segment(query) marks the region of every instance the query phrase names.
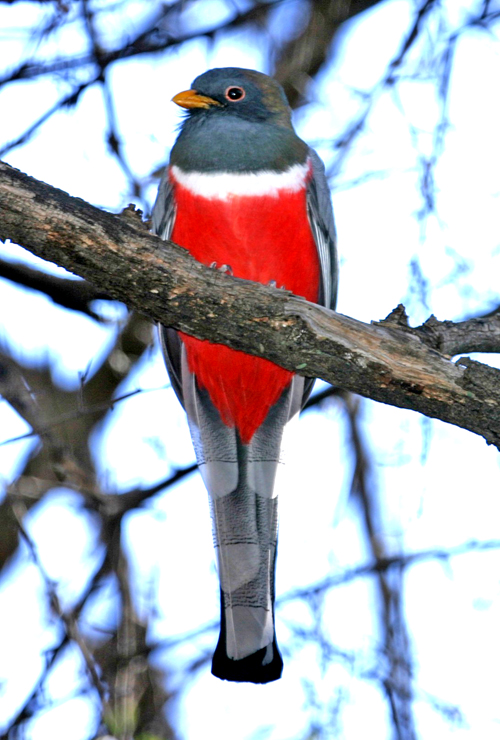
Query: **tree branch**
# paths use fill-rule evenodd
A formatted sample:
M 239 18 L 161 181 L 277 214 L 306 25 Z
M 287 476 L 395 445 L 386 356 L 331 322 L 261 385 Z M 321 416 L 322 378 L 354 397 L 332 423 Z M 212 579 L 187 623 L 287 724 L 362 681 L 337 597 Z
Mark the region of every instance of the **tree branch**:
M 500 371 L 463 357 L 455 364 L 435 350 L 435 332 L 410 329 L 400 315 L 371 326 L 314 305 L 285 291 L 231 277 L 199 264 L 182 248 L 147 233 L 143 224 L 111 215 L 0 163 L 0 239 L 11 239 L 46 260 L 53 261 L 90 281 L 96 288 L 163 323 L 198 337 L 269 359 L 286 368 L 306 376 L 319 377 L 335 385 L 385 403 L 418 411 L 482 435 L 488 442 L 500 447 Z M 475 332 L 473 322 L 461 323 L 468 338 L 459 344 L 461 350 L 500 349 L 500 328 L 497 315 L 483 319 L 488 322 L 487 340 L 483 346 L 484 324 Z M 444 338 L 450 329 L 450 322 L 443 322 L 439 332 Z
M 96 291 L 88 282 L 51 275 L 18 262 L 10 262 L 0 258 L 0 277 L 34 290 L 42 292 L 59 305 L 66 308 L 84 313 L 100 322 L 100 317 L 93 312 L 90 306 L 91 302 L 95 300 L 109 298 L 103 291 Z

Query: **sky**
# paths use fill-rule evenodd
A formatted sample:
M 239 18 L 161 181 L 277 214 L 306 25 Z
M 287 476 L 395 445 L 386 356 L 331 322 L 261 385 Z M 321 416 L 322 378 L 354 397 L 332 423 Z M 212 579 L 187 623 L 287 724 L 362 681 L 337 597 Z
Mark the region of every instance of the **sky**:
M 499 38 L 473 29 L 457 44 L 449 100 L 450 127 L 436 172 L 438 215 L 419 223 L 418 156 L 431 153 L 433 128 L 440 115 L 432 83 L 424 71 L 398 88 L 399 94 L 381 93 L 362 138 L 331 187 L 342 256 L 338 311 L 364 321 L 381 320 L 402 300 L 414 325 L 435 313 L 439 319 L 455 319 L 487 311 L 498 304 L 500 112 L 494 91 L 500 75 Z M 222 740 L 257 737 L 281 740 L 303 737 L 311 720 L 327 723 L 332 702 L 342 705 L 341 725 L 323 737 L 391 738 L 387 709 L 368 673 L 385 662 L 374 617 L 375 593 L 369 579 L 356 579 L 326 595 L 322 626 L 340 652 L 323 670 L 317 650 L 305 644 L 293 659 L 286 653 L 294 624 L 313 625 L 311 611 L 294 599 L 277 608 L 277 629 L 287 665 L 283 679 L 265 687 L 217 682 L 207 669 L 196 676 L 174 709 L 181 738 L 204 737 L 209 727 Z M 500 615 L 499 552 L 491 551 L 413 565 L 404 575 L 406 610 L 415 661 L 416 720 L 420 737 L 498 739 L 500 645 L 497 636 Z M 373 452 L 384 530 L 394 553 L 453 547 L 468 541 L 497 539 L 500 516 L 498 451 L 468 432 L 384 405 L 363 402 L 363 431 Z M 366 561 L 355 504 L 346 500 L 352 469 L 345 418 L 336 406 L 303 415 L 295 430 L 288 469 L 289 491 L 281 500 L 277 585 L 279 597 Z M 146 609 L 152 590 L 159 602 L 149 638 L 165 642 L 218 618 L 218 594 L 206 493 L 197 474 L 126 520 L 126 541 L 136 577 L 137 609 Z M 205 69 L 218 66 L 243 66 L 267 72 L 264 42 L 238 31 L 212 43 L 192 42 L 179 54 L 125 62 L 111 75 L 127 159 L 144 176 L 166 161 L 180 121 L 179 111 L 169 100 Z M 168 385 L 158 347 L 119 391 L 148 390 L 115 408 L 93 442 L 103 484 L 111 492 L 152 484 L 168 475 L 169 465 L 190 465 L 193 456 L 185 417 Z M 338 137 L 362 105 L 363 93 L 375 88 L 411 23 L 412 2 L 394 0 L 348 24 L 332 59 L 309 90 L 310 101 L 293 118 L 299 135 L 317 146 L 328 167 L 333 159 L 328 143 Z M 77 108 L 55 115 L 28 144 L 9 153 L 6 161 L 31 175 L 112 211 L 129 203 L 125 178 L 106 150 L 102 133 L 105 123 L 99 90 L 91 89 Z M 0 341 L 21 358 L 49 357 L 54 379 L 65 388 L 76 388 L 85 369 L 112 342 L 116 329 L 58 308 L 40 294 L 22 292 L 3 280 L 0 291 Z M 18 556 L 0 590 L 0 727 L 41 671 L 41 651 L 52 644 L 57 628 L 39 606 L 43 586 L 36 568 L 23 553 Z M 47 573 L 70 604 L 96 561 L 92 523 L 76 495 L 60 488 L 29 513 L 26 523 Z M 95 709 L 88 697 L 72 697 L 82 667 L 76 650 L 54 673 L 48 689 L 56 704 L 29 726 L 29 740 L 64 736 L 66 740 L 85 738 Z M 0 109 L 11 113 L 2 117 L 0 147 L 14 137 L 64 91 L 64 82 L 47 80 L 0 89 Z M 31 4 L 0 5 L 2 67 L 8 67 L 22 52 L 22 35 L 11 31 L 33 23 Z M 195 643 L 157 652 L 156 660 L 174 668 L 215 643 L 214 630 Z M 0 476 L 8 484 L 33 440 L 0 446 Z M 7 440 L 29 429 L 5 402 L 0 405 L 0 435 Z M 87 630 L 112 619 L 116 605 L 112 593 L 107 604 L 88 614 Z M 444 719 L 435 704 L 458 705 L 466 721 L 461 727 Z M 24 251 L 9 243 L 0 251 L 3 257 L 40 264 Z M 313 682 L 319 695 L 316 710 L 305 709 L 306 681 Z M 415 287 L 412 261 L 427 278 L 425 295 Z M 208 2 L 205 7 L 211 21 L 224 12 L 224 2 Z M 76 31 L 53 42 L 75 49 L 81 41 Z M 272 33 L 286 33 L 285 11 L 276 13 Z M 383 172 L 380 177 L 353 184 L 365 172 Z M 448 3 L 457 22 L 464 3 Z M 133 4 L 120 30 L 134 25 Z M 103 308 L 124 321 L 124 307 Z M 480 358 L 499 367 L 498 356 Z M 22 631 L 22 644 L 11 639 Z M 286 12 L 300 12 L 298 2 Z

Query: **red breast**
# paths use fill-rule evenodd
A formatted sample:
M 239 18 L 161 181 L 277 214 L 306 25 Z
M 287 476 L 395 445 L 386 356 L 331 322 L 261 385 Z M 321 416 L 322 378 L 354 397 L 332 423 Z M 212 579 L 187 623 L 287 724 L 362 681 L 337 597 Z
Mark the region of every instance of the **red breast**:
M 306 188 L 311 169 L 303 166 L 302 182 L 299 175 L 289 187 L 279 187 L 279 175 L 273 180 L 274 172 L 236 177 L 236 184 L 229 193 L 222 174 L 214 176 L 202 175 L 198 184 L 195 177 L 183 178 L 181 173 L 171 172 L 177 211 L 172 240 L 187 249 L 199 261 L 205 264 L 230 265 L 234 276 L 267 284 L 271 281 L 311 301 L 318 301 L 320 278 L 319 261 L 307 214 Z M 229 426 L 236 426 L 244 443 L 249 441 L 292 378 L 291 373 L 264 359 L 253 357 L 238 351 L 183 335 L 190 370 L 196 374 L 199 385 L 206 388 L 223 421 Z M 253 178 L 267 177 L 269 186 Z M 217 187 L 215 178 L 219 178 L 219 193 Z M 244 177 L 250 178 L 246 188 Z

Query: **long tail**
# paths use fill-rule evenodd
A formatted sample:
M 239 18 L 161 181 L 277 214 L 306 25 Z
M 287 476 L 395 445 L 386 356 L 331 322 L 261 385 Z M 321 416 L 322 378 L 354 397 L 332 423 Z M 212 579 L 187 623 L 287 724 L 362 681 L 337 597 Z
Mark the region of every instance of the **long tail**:
M 260 461 L 250 461 L 253 445 L 242 445 L 238 440 L 238 485 L 234 491 L 224 496 L 212 498 L 212 511 L 221 590 L 221 631 L 212 666 L 212 674 L 229 680 L 262 683 L 278 679 L 281 675 L 283 663 L 276 644 L 274 624 L 275 567 L 278 520 L 278 500 L 272 497 L 272 480 L 259 482 L 260 492 L 252 486 L 252 467 L 262 473 Z M 278 463 L 273 461 L 273 470 L 266 471 L 273 477 Z
M 199 466 L 210 496 L 221 592 L 221 630 L 212 665 L 212 674 L 224 680 L 265 683 L 278 679 L 281 675 L 283 664 L 276 642 L 274 622 L 275 569 L 278 523 L 278 504 L 274 486 L 276 474 L 281 458 L 281 446 L 284 427 L 290 418 L 299 410 L 303 392 L 303 379 L 295 377 L 248 444 L 243 444 L 235 430 L 228 427 L 222 422 L 206 391 L 199 389 L 183 358 L 183 395 Z

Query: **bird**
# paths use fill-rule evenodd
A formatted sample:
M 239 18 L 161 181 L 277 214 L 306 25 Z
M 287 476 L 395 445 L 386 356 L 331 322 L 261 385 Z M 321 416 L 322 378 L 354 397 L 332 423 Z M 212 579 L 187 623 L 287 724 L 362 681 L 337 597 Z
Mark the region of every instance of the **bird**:
M 180 92 L 171 99 L 186 112 L 161 181 L 152 214 L 152 232 L 185 248 L 198 262 L 240 278 L 284 288 L 315 303 L 335 309 L 338 272 L 334 218 L 324 166 L 318 154 L 296 134 L 291 121 L 291 110 L 281 85 L 271 77 L 255 70 L 228 67 L 208 70 L 194 80 L 190 89 Z M 264 359 L 189 336 L 168 327 L 160 327 L 161 346 L 172 386 L 186 412 L 198 465 L 209 496 L 220 587 L 221 620 L 219 637 L 212 661 L 212 675 L 224 680 L 264 684 L 281 678 L 283 662 L 276 640 L 274 610 L 278 519 L 275 483 L 285 426 L 301 409 L 312 391 L 314 379 L 305 379 Z

